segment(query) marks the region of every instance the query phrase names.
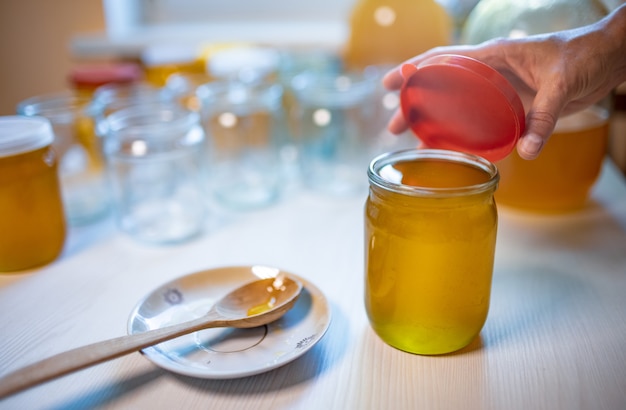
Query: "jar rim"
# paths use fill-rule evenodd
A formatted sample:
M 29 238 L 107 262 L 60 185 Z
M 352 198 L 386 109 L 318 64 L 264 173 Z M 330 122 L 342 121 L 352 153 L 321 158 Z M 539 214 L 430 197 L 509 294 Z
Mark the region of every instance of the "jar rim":
M 197 87 L 194 95 L 200 100 L 203 114 L 219 112 L 219 111 L 230 110 L 237 112 L 244 111 L 274 111 L 280 108 L 282 101 L 284 91 L 282 85 L 270 82 L 260 82 L 251 84 L 240 82 L 223 80 L 205 83 Z
M 363 101 L 372 100 L 375 96 L 379 78 L 369 73 L 352 71 L 336 73 L 305 71 L 294 76 L 290 81 L 290 89 L 296 96 L 301 104 L 308 106 L 317 105 L 332 107 L 352 107 L 363 103 Z
M 117 157 L 132 158 L 167 154 L 171 151 L 191 149 L 198 149 L 205 140 L 205 135 L 199 121 L 199 114 L 176 104 L 156 104 L 151 104 L 132 106 L 109 115 L 100 125 L 100 131 L 104 137 L 104 152 L 108 155 L 113 155 Z
M 168 102 L 173 100 L 172 91 L 165 88 L 160 88 L 146 82 L 132 82 L 130 83 L 111 83 L 100 86 L 95 90 L 92 98 L 92 102 L 99 107 L 114 107 L 118 104 L 133 104 L 139 102 L 143 103 L 164 102 Z
M 16 110 L 19 115 L 30 116 L 40 116 L 48 118 L 52 123 L 71 123 L 75 118 L 86 115 L 91 101 L 89 97 L 77 94 L 70 91 L 63 91 L 37 95 L 23 100 L 18 103 Z
M 189 110 L 174 103 L 162 103 L 154 102 L 146 104 L 130 106 L 119 110 L 107 116 L 105 120 L 108 126 L 108 131 L 114 133 L 123 132 L 152 133 L 156 135 L 164 134 L 169 135 L 169 132 L 163 131 L 163 127 L 167 126 L 168 130 L 175 129 L 183 129 L 194 125 L 199 124 L 199 116 L 196 112 Z
M 475 155 L 451 150 L 431 149 L 406 149 L 382 154 L 373 159 L 370 164 L 367 172 L 370 183 L 383 189 L 411 196 L 434 197 L 451 197 L 482 193 L 488 191 L 495 190 L 499 181 L 499 171 L 493 163 L 482 157 Z M 485 172 L 489 177 L 487 181 L 477 184 L 453 187 L 429 187 L 403 184 L 381 176 L 380 171 L 386 166 L 400 162 L 414 159 L 434 159 L 470 165 Z

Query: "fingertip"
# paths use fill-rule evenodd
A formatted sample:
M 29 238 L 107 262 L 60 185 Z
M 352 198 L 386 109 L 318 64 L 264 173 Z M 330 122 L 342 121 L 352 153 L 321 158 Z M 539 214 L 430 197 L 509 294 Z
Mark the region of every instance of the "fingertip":
M 544 144 L 544 140 L 538 135 L 534 133 L 529 133 L 523 137 L 518 141 L 517 148 L 518 153 L 523 159 L 530 160 L 534 159 L 538 157 L 542 149 Z
M 401 66 L 400 71 L 402 75 L 403 78 L 408 78 L 417 72 L 418 70 L 417 66 L 413 64 L 406 63 Z
M 388 123 L 387 130 L 393 134 L 398 135 L 409 129 L 409 127 L 399 109 L 393 116 Z
M 404 80 L 401 71 L 399 67 L 396 67 L 384 75 L 382 81 L 384 87 L 390 90 L 396 90 L 401 87 Z

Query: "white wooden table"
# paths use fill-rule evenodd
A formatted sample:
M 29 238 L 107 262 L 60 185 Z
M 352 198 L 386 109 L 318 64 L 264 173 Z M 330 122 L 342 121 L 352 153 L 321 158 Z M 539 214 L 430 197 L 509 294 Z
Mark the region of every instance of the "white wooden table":
M 110 219 L 92 226 L 72 230 L 63 257 L 49 266 L 21 275 L 0 275 L 0 375 L 61 351 L 125 333 L 128 316 L 138 300 L 159 285 L 187 273 L 223 265 L 270 264 L 303 276 L 322 289 L 332 307 L 332 324 L 322 341 L 300 358 L 274 371 L 242 379 L 208 380 L 180 376 L 161 369 L 137 353 L 72 374 L 0 401 L 0 409 L 122 408 L 131 409 L 367 409 L 626 409 L 626 184 L 621 174 L 607 161 L 588 207 L 581 212 L 560 216 L 538 216 L 501 209 L 491 309 L 481 336 L 467 348 L 454 354 L 436 357 L 418 356 L 400 352 L 384 344 L 369 327 L 363 305 L 363 197 L 340 199 L 323 198 L 308 192 L 298 192 L 265 210 L 234 216 L 213 226 L 207 234 L 187 244 L 167 247 L 150 247 L 135 242 L 118 232 Z

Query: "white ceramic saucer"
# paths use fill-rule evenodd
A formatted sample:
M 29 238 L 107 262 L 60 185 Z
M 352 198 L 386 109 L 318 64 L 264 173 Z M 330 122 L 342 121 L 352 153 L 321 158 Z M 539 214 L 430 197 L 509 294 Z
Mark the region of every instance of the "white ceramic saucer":
M 250 329 L 208 329 L 191 334 L 144 349 L 142 353 L 155 364 L 176 373 L 202 378 L 225 379 L 249 376 L 275 369 L 299 357 L 310 349 L 322 338 L 329 326 L 331 317 L 328 302 L 319 289 L 305 279 L 287 272 L 282 272 L 302 282 L 304 288 L 294 307 L 279 320 L 261 327 Z M 281 271 L 275 268 L 263 266 L 240 266 L 219 268 L 197 272 L 177 279 L 161 286 L 152 292 L 134 308 L 129 319 L 127 331 L 131 334 L 138 333 L 193 319 L 205 314 L 216 301 L 232 290 L 248 282 L 278 275 Z

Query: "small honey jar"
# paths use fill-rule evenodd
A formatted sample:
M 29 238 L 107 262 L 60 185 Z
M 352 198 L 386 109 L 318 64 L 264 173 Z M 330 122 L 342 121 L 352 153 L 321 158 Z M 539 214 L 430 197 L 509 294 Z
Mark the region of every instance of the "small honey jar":
M 13 272 L 37 267 L 55 260 L 63 249 L 66 233 L 66 226 L 59 182 L 57 174 L 57 158 L 52 146 L 54 136 L 51 125 L 47 119 L 40 117 L 0 116 L 0 272 Z
M 370 191 L 365 208 L 365 305 L 372 328 L 388 344 L 402 350 L 419 354 L 441 354 L 458 350 L 469 344 L 480 332 L 488 315 L 497 226 L 497 210 L 493 196 L 499 177 L 495 166 L 483 158 L 453 151 L 416 149 L 385 154 L 373 160 L 368 171 Z

